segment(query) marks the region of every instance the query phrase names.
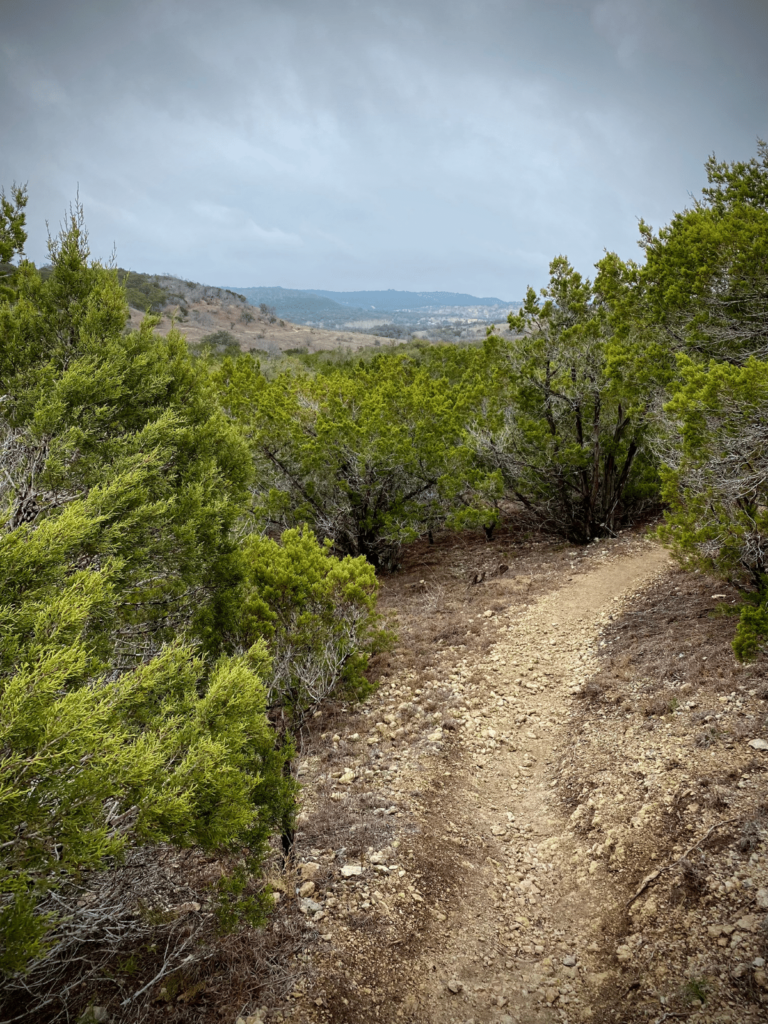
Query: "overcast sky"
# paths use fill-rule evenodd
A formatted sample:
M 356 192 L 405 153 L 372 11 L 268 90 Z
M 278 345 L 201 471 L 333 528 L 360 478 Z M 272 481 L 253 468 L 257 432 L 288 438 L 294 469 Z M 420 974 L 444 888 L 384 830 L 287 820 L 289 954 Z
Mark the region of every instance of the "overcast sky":
M 43 262 L 46 218 L 55 228 L 79 186 L 94 255 L 107 259 L 114 244 L 119 265 L 141 271 L 166 272 L 212 284 L 362 289 L 458 290 L 510 299 L 521 297 L 527 284 L 543 285 L 550 257 L 563 252 L 587 274 L 605 248 L 635 257 L 638 217 L 658 226 L 688 204 L 704 182 L 703 163 L 710 152 L 730 161 L 755 155 L 757 137 L 768 138 L 768 4 L 763 0 L 318 0 L 0 0 L 0 183 L 29 182 L 29 256 Z

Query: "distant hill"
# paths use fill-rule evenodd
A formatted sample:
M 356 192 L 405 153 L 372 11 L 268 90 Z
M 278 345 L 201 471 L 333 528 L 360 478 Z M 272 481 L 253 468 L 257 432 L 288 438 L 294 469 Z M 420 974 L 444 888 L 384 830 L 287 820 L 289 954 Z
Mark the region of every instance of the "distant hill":
M 298 323 L 314 319 L 339 316 L 343 322 L 350 318 L 350 309 L 320 294 L 303 290 L 288 289 L 276 287 L 251 287 L 232 289 L 244 296 L 251 305 L 258 306 L 263 303 L 275 309 L 277 315 Z M 353 311 L 359 316 L 365 315 L 363 310 Z
M 232 290 L 245 296 L 249 303 L 257 307 L 263 303 L 275 309 L 277 315 L 293 322 L 334 328 L 357 323 L 376 321 L 388 321 L 422 327 L 428 322 L 445 323 L 466 318 L 492 321 L 502 319 L 506 311 L 521 304 L 492 297 L 477 297 L 464 293 L 442 292 L 415 292 L 394 290 L 338 292 L 325 290 L 289 289 L 276 287 L 239 287 Z
M 442 292 L 419 292 L 401 291 L 393 289 L 372 291 L 337 292 L 316 289 L 312 293 L 329 299 L 343 306 L 384 311 L 411 310 L 436 307 L 488 306 L 495 307 L 513 305 L 505 300 L 493 297 L 478 297 L 464 293 Z

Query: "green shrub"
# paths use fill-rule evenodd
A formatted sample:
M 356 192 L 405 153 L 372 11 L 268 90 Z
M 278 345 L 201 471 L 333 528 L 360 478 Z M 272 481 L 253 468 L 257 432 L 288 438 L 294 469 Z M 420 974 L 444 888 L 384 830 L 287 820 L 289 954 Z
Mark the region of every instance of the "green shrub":
M 666 436 L 659 444 L 666 465 L 663 470 L 663 493 L 669 507 L 660 535 L 685 567 L 702 569 L 732 583 L 742 594 L 745 602 L 734 646 L 740 659 L 753 658 L 768 635 L 768 472 L 765 450 L 765 423 L 768 416 L 768 363 L 752 358 L 743 367 L 712 361 L 703 366 L 680 356 L 681 379 L 674 396 L 666 407 Z
M 286 371 L 270 382 L 251 360 L 226 361 L 215 378 L 223 405 L 249 438 L 255 469 L 254 513 L 268 528 L 282 530 L 307 524 L 321 537 L 331 539 L 337 551 L 355 556 L 363 555 L 376 567 L 393 567 L 402 543 L 414 539 L 447 514 L 445 477 L 460 463 L 462 416 L 460 410 L 471 398 L 470 391 L 445 386 L 447 381 L 410 361 L 382 355 L 373 362 L 328 369 L 315 377 Z
M 641 301 L 635 304 L 647 321 L 655 321 L 668 336 L 670 351 L 678 354 L 666 386 L 671 397 L 659 419 L 656 446 L 664 462 L 663 494 L 670 507 L 660 534 L 683 564 L 710 572 L 730 581 L 742 594 L 741 618 L 733 646 L 738 658 L 751 659 L 764 647 L 768 638 L 768 490 L 766 486 L 765 422 L 768 415 L 768 272 L 768 147 L 760 142 L 757 157 L 746 162 L 718 163 L 713 156 L 707 163 L 708 185 L 691 209 L 675 215 L 670 225 L 655 234 L 643 226 L 647 263 L 637 277 Z
M 164 338 L 153 334 L 154 320 L 146 316 L 140 329 L 125 335 L 126 299 L 117 274 L 91 262 L 80 209 L 75 210 L 66 228 L 50 245 L 51 272 L 43 279 L 23 260 L 15 274 L 13 294 L 0 304 L 0 436 L 4 468 L 0 489 L 0 748 L 0 971 L 21 971 L 57 939 L 59 923 L 50 894 L 84 871 L 106 870 L 129 848 L 160 843 L 199 848 L 240 866 L 220 884 L 219 911 L 222 922 L 263 918 L 264 904 L 247 892 L 246 882 L 257 877 L 270 835 L 291 826 L 296 788 L 284 768 L 292 750 L 289 738 L 279 743 L 268 717 L 266 681 L 274 678 L 267 626 L 228 645 L 225 634 L 234 594 L 252 593 L 247 560 L 234 532 L 246 510 L 252 472 L 249 448 L 238 429 L 218 408 L 208 368 L 190 359 L 184 339 L 175 332 Z M 349 646 L 349 665 L 360 654 Z
M 103 526 L 106 516 L 121 514 L 113 496 L 93 492 L 87 501 L 72 504 L 61 517 L 44 521 L 35 531 L 25 525 L 0 541 L 0 591 L 3 603 L 0 627 L 11 642 L 5 647 L 0 685 L 0 742 L 5 752 L 0 779 L 0 971 L 19 972 L 55 939 L 58 922 L 54 915 L 36 913 L 39 902 L 73 875 L 107 866 L 129 846 L 164 842 L 216 852 L 246 853 L 249 871 L 257 872 L 270 834 L 281 827 L 292 804 L 292 787 L 282 771 L 287 752 L 277 752 L 265 712 L 266 699 L 260 676 L 269 664 L 263 644 L 239 658 L 202 659 L 189 641 L 167 645 L 134 670 L 120 673 L 101 662 L 98 628 L 119 596 L 120 565 L 113 561 L 98 569 L 73 570 L 66 554 Z M 263 915 L 263 905 L 246 909 Z
M 202 355 L 217 358 L 224 356 L 237 357 L 241 352 L 240 344 L 235 336 L 226 330 L 223 329 L 203 336 L 198 343 L 190 344 L 190 351 L 196 355 Z
M 167 290 L 157 284 L 157 280 L 150 275 L 122 270 L 117 270 L 118 279 L 124 288 L 126 300 L 130 307 L 147 312 L 159 312 L 169 300 L 170 296 Z
M 575 271 L 564 257 L 558 257 L 550 264 L 550 284 L 538 295 L 530 288 L 520 312 L 509 316 L 510 327 L 520 335 L 510 341 L 490 333 L 486 341 L 488 365 L 485 406 L 470 429 L 469 441 L 479 465 L 502 476 L 507 495 L 514 496 L 541 525 L 579 543 L 614 533 L 619 523 L 658 489 L 645 448 L 647 394 L 633 375 L 620 375 L 612 364 L 613 330 L 609 309 L 590 281 Z
M 286 531 L 279 542 L 252 535 L 243 545 L 245 572 L 234 627 L 238 648 L 248 649 L 263 637 L 271 653 L 271 666 L 265 678 L 270 707 L 284 713 L 294 727 L 330 699 L 358 701 L 371 692 L 365 674 L 370 656 L 388 647 L 394 636 L 383 628 L 375 611 L 378 584 L 373 567 L 363 557 L 336 559 L 330 553 L 330 540 L 321 546 L 307 527 Z

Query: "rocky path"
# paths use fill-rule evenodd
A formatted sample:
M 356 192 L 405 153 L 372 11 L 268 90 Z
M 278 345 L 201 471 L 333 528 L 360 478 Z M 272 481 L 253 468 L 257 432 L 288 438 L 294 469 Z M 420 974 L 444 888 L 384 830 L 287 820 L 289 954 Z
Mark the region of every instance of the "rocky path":
M 320 793 L 303 813 L 307 851 L 299 865 L 297 895 L 311 898 L 300 903 L 321 937 L 306 1021 L 361 1022 L 390 1019 L 409 1024 L 527 1024 L 533 1022 L 601 1020 L 618 972 L 615 936 L 624 934 L 627 881 L 605 871 L 598 852 L 585 850 L 579 816 L 585 809 L 578 795 L 564 800 L 565 763 L 574 744 L 583 684 L 596 672 L 601 630 L 643 586 L 670 573 L 668 554 L 652 542 L 630 539 L 625 543 L 597 548 L 578 567 L 573 560 L 532 564 L 498 583 L 485 610 L 475 598 L 446 645 L 438 637 L 429 653 L 430 668 L 418 675 L 407 670 L 408 641 L 393 662 L 391 677 L 364 710 L 332 736 L 333 748 L 304 761 L 308 792 Z M 528 588 L 538 565 L 549 582 L 534 595 Z M 346 834 L 328 828 L 347 819 Z
M 592 998 L 608 984 L 602 929 L 618 899 L 596 861 L 586 862 L 580 857 L 554 774 L 560 756 L 574 740 L 568 726 L 571 706 L 584 680 L 593 672 L 600 626 L 638 587 L 666 571 L 668 555 L 649 543 L 640 552 L 600 566 L 590 573 L 568 581 L 513 618 L 479 664 L 465 667 L 484 681 L 465 689 L 464 763 L 452 773 L 451 784 L 431 810 L 431 820 L 444 822 L 443 838 L 461 845 L 484 834 L 488 852 L 478 872 L 476 856 L 464 862 L 463 896 L 433 928 L 438 934 L 416 975 L 428 980 L 418 1002 L 433 1022 L 498 1021 L 502 1024 L 592 1019 Z
M 297 879 L 284 885 L 289 911 L 295 894 L 314 953 L 305 960 L 307 980 L 284 1018 L 303 1024 L 636 1024 L 692 1017 L 710 1024 L 745 1024 L 764 1020 L 768 998 L 768 801 L 765 796 L 768 744 L 766 667 L 735 664 L 730 647 L 734 619 L 713 613 L 724 585 L 675 568 L 659 546 L 632 534 L 581 550 L 525 543 L 509 553 L 513 568 L 498 565 L 498 548 L 477 571 L 480 551 L 450 552 L 441 564 L 418 551 L 388 600 L 400 620 L 400 645 L 385 666 L 381 688 L 356 714 L 349 709 L 319 728 L 318 743 L 302 763 L 307 797 L 300 821 Z

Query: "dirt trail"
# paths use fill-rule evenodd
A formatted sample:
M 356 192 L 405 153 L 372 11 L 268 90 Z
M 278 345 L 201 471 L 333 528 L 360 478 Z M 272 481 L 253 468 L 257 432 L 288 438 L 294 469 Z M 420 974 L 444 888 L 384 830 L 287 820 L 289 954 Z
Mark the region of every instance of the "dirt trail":
M 415 546 L 386 590 L 384 608 L 398 613 L 400 644 L 379 666 L 382 686 L 369 702 L 321 721 L 300 768 L 306 781 L 295 889 L 306 935 L 315 937 L 305 979 L 288 1016 L 302 1024 L 625 1024 L 697 1015 L 708 1024 L 743 1024 L 764 1019 L 768 998 L 768 804 L 764 789 L 768 766 L 768 665 L 738 666 L 731 650 L 734 618 L 714 613 L 720 599 L 735 604 L 739 596 L 717 581 L 676 568 L 659 546 L 631 533 L 581 550 L 508 538 L 491 545 Z M 655 878 L 628 906 L 643 877 Z
M 412 975 L 425 981 L 411 1008 L 417 1018 L 441 1024 L 498 1021 L 502 1024 L 593 1019 L 592 999 L 610 983 L 599 926 L 625 892 L 613 893 L 610 879 L 576 854 L 573 832 L 553 777 L 553 765 L 573 740 L 569 725 L 570 710 L 581 682 L 594 671 L 600 627 L 638 587 L 667 570 L 668 554 L 648 543 L 639 554 L 626 556 L 569 581 L 517 615 L 479 661 L 465 667 L 485 679 L 466 694 L 472 708 L 466 718 L 463 762 L 430 811 L 429 817 L 443 832 L 441 838 L 465 847 L 463 836 L 485 834 L 488 853 L 478 869 L 477 849 L 471 860 L 459 861 L 465 873 L 459 887 L 463 895 L 434 920 L 423 959 Z

